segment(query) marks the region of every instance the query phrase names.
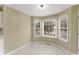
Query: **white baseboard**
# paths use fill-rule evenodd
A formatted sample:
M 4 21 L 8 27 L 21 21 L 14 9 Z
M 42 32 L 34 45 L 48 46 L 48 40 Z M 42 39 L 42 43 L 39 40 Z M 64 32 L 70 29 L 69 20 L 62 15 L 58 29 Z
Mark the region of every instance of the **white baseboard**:
M 30 42 L 26 43 L 25 45 L 23 45 L 16 49 L 6 54 L 7 55 L 11 55 L 11 54 L 16 52 L 21 49 L 30 44 L 32 43 Z

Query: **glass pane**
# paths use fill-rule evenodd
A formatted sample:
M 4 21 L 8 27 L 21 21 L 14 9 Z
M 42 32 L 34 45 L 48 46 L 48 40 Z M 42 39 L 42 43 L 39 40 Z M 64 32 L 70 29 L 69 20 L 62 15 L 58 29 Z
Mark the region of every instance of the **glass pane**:
M 44 25 L 44 35 L 48 35 L 49 33 L 49 22 L 46 22 L 45 20 Z
M 39 22 L 37 23 L 36 24 L 36 28 L 40 28 L 40 22 Z
M 47 35 L 49 34 L 49 28 L 44 28 L 44 34 Z
M 56 29 L 56 23 L 53 21 L 45 21 L 44 24 L 44 35 L 53 36 L 55 37 L 56 35 L 56 31 L 57 27 Z
M 61 24 L 61 28 L 67 28 L 67 20 L 62 20 L 60 24 Z
M 61 37 L 65 39 L 67 39 L 67 29 L 61 29 Z
M 36 29 L 36 35 L 40 35 L 40 29 Z
M 56 30 L 55 26 L 57 26 L 55 24 L 51 23 L 50 24 L 50 28 L 49 32 L 50 30 L 50 35 L 53 36 L 55 36 Z

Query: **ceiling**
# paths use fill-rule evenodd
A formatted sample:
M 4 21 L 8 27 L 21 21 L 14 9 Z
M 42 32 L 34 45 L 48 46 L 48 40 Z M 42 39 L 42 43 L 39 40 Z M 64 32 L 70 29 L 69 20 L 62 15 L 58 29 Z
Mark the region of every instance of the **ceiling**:
M 27 14 L 27 15 L 34 16 L 40 16 L 40 17 L 52 15 L 62 11 L 74 5 L 72 4 L 42 4 L 45 6 L 42 8 L 41 9 L 40 4 L 9 4 L 5 5 L 15 9 Z

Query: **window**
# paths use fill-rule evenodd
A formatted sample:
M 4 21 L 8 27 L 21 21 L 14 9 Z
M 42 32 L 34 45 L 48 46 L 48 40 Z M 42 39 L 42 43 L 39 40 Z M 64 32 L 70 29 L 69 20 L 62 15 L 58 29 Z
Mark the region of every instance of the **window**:
M 35 36 L 40 36 L 41 34 L 41 27 L 40 23 L 42 22 L 39 21 L 35 21 L 34 24 Z
M 68 15 L 66 14 L 67 15 L 60 16 L 59 21 L 59 39 L 63 41 L 66 41 L 67 43 L 68 39 Z
M 42 20 L 44 21 L 40 20 L 42 21 L 36 21 L 34 27 L 35 25 L 35 35 L 38 36 L 36 35 L 41 36 L 49 37 L 56 38 L 57 36 L 57 20 Z
M 45 20 L 47 21 L 44 21 L 44 36 L 46 36 L 56 38 L 57 36 L 57 21 L 56 20 L 52 20 L 51 22 L 51 20 L 49 21 Z

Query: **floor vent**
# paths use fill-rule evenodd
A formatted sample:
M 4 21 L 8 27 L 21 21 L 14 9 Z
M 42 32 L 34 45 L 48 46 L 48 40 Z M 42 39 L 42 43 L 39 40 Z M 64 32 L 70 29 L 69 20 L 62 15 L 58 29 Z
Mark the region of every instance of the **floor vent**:
M 46 45 L 50 45 L 52 44 L 46 43 Z

